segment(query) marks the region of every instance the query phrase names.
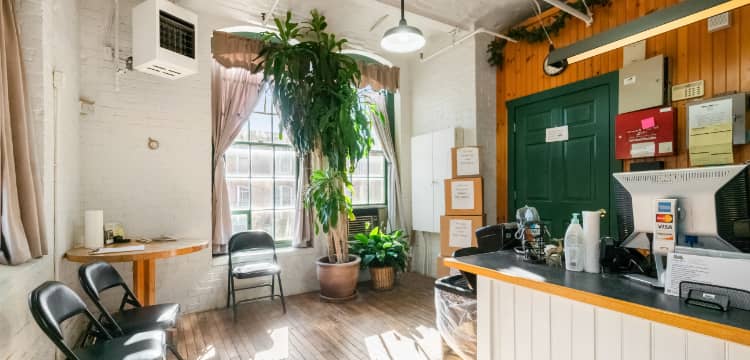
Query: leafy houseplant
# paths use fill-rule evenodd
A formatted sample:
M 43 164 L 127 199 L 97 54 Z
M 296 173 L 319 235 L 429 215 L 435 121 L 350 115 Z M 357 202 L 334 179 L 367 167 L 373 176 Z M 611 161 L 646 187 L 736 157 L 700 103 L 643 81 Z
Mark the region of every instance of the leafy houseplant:
M 362 269 L 369 268 L 373 282 L 373 287 L 377 290 L 383 290 L 392 288 L 394 283 L 396 270 L 405 271 L 408 259 L 409 250 L 409 246 L 401 230 L 397 230 L 391 233 L 383 233 L 379 227 L 375 227 L 368 233 L 360 233 L 355 235 L 353 241 L 350 242 L 350 251 L 360 256 Z
M 291 12 L 287 12 L 285 19 L 274 18 L 278 33 L 264 33 L 263 38 L 265 43 L 260 55 L 265 80 L 272 82 L 274 99 L 280 110 L 280 127 L 288 134 L 292 145 L 300 156 L 311 154 L 322 155 L 329 168 L 313 172 L 310 179 L 310 186 L 305 193 L 305 206 L 314 208 L 320 225 L 316 224 L 316 233 L 320 230 L 327 233 L 328 247 L 328 256 L 318 259 L 318 276 L 321 286 L 321 297 L 331 301 L 356 297 L 356 285 L 360 258 L 349 255 L 347 239 L 348 219 L 353 217 L 350 198 L 346 194 L 346 189 L 352 189 L 348 176 L 354 169 L 358 160 L 366 156 L 373 143 L 367 111 L 373 111 L 358 94 L 357 87 L 362 77 L 355 60 L 340 52 L 347 41 L 327 32 L 326 18 L 312 9 L 310 21 L 293 22 Z

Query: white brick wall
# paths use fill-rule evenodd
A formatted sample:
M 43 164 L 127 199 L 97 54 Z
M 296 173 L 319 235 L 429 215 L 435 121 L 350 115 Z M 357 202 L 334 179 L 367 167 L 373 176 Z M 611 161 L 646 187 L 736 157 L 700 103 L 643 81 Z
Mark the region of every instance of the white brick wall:
M 496 147 L 495 143 L 496 129 L 496 102 L 495 98 L 496 76 L 495 69 L 487 64 L 485 56 L 486 45 L 491 40 L 489 36 L 479 35 L 426 62 L 414 61 L 409 65 L 411 93 L 418 96 L 411 96 L 411 132 L 412 136 L 452 127 L 460 127 L 464 129 L 464 145 L 482 145 L 482 158 L 481 171 L 484 178 L 484 208 L 488 223 L 495 223 L 496 213 Z M 439 234 L 417 232 L 413 249 L 414 259 L 412 264 L 413 270 L 432 276 L 436 276 L 436 259 L 440 252 Z M 431 48 L 426 50 L 424 54 L 429 55 L 441 48 L 441 44 L 437 44 L 433 42 Z M 402 148 L 402 158 L 411 152 Z
M 78 37 L 77 4 L 69 0 L 57 0 L 47 1 L 25 0 L 14 2 L 20 34 L 25 68 L 26 85 L 34 134 L 37 163 L 42 181 L 48 234 L 52 234 L 54 218 L 57 223 L 56 236 L 48 235 L 50 255 L 19 266 L 0 268 L 0 288 L 4 289 L 0 302 L 0 359 L 21 359 L 52 358 L 54 351 L 52 345 L 41 332 L 28 311 L 27 294 L 42 282 L 56 278 L 75 286 L 77 276 L 75 270 L 65 267 L 61 260 L 62 255 L 76 235 L 80 202 L 78 179 Z M 55 102 L 52 80 L 53 69 L 62 72 L 66 79 L 58 91 L 58 101 Z M 71 339 L 80 333 L 82 322 L 73 321 L 65 324 L 64 331 Z M 55 173 L 55 157 L 57 161 L 57 177 Z
M 151 236 L 166 234 L 205 239 L 211 237 L 211 138 L 210 89 L 210 37 L 213 30 L 236 25 L 235 21 L 199 13 L 197 55 L 200 73 L 178 80 L 168 80 L 135 71 L 124 74 L 120 80 L 120 91 L 115 91 L 113 64 L 110 56 L 112 43 L 109 23 L 113 5 L 111 1 L 79 0 L 80 22 L 81 95 L 96 102 L 93 113 L 82 115 L 80 121 L 82 209 L 104 209 L 105 221 L 117 221 L 123 224 L 128 234 Z M 210 249 L 194 254 L 157 261 L 157 300 L 161 302 L 179 302 L 186 313 L 224 306 L 226 289 L 226 259 L 212 259 Z M 317 290 L 314 260 L 320 249 L 290 250 L 280 255 L 286 293 L 291 294 Z M 120 59 L 131 55 L 131 9 L 139 0 L 120 0 Z M 132 275 L 131 264 L 119 264 L 118 268 L 129 282 Z M 146 148 L 149 136 L 159 141 L 161 147 L 155 151 Z

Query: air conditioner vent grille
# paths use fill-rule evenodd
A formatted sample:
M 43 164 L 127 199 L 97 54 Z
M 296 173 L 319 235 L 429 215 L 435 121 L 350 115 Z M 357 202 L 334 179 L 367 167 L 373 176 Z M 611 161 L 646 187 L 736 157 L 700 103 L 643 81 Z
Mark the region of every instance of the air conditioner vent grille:
M 160 35 L 160 47 L 195 60 L 195 29 L 194 25 L 176 17 L 164 11 L 160 11 L 159 21 Z

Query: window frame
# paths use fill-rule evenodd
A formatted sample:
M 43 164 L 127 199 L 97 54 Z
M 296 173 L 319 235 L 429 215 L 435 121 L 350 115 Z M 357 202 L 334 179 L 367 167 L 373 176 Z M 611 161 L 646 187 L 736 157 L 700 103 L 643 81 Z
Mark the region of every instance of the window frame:
M 272 234 L 277 248 L 287 248 L 292 246 L 292 239 L 286 240 L 278 240 L 276 237 L 276 210 L 291 210 L 287 208 L 277 209 L 276 204 L 277 186 L 277 174 L 276 153 L 279 148 L 291 151 L 296 160 L 297 156 L 292 145 L 288 143 L 278 143 L 277 135 L 279 134 L 274 132 L 275 121 L 280 114 L 265 111 L 253 111 L 246 122 L 243 126 L 247 129 L 249 135 L 250 127 L 250 122 L 253 115 L 258 114 L 271 117 L 271 143 L 246 140 L 234 140 L 230 146 L 240 145 L 247 146 L 249 154 L 250 160 L 247 177 L 230 176 L 229 174 L 224 175 L 227 182 L 233 179 L 246 179 L 250 181 L 250 185 L 249 192 L 250 202 L 247 209 L 230 209 L 231 216 L 238 215 L 245 215 L 247 220 L 246 228 L 252 231 L 253 212 L 264 211 L 273 211 Z M 272 209 L 252 210 L 252 179 L 272 179 Z M 263 147 L 272 149 L 272 176 L 268 177 L 264 177 L 252 176 L 252 151 L 253 147 Z M 294 182 L 294 194 L 296 194 L 298 181 L 299 167 L 298 161 L 295 161 L 294 168 L 294 175 L 292 178 Z M 294 206 L 290 209 L 294 211 Z M 296 198 L 291 201 L 296 201 Z

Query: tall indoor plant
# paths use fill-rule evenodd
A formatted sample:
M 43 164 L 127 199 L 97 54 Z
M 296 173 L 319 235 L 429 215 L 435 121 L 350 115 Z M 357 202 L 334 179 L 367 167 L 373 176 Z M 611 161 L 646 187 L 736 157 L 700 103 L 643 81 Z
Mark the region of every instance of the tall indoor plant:
M 327 25 L 326 18 L 313 9 L 310 21 L 296 23 L 288 11 L 285 19 L 274 18 L 278 33 L 266 33 L 264 37 L 265 45 L 260 55 L 265 79 L 272 82 L 274 99 L 280 110 L 280 125 L 287 134 L 298 155 L 319 154 L 328 168 L 312 173 L 309 186 L 305 193 L 305 206 L 314 208 L 320 226 L 316 225 L 316 231 L 321 230 L 327 234 L 329 255 L 318 260 L 318 276 L 321 283 L 321 296 L 328 299 L 346 299 L 355 297 L 359 258 L 348 254 L 347 233 L 348 219 L 352 217 L 351 201 L 344 190 L 352 188 L 348 179 L 358 160 L 367 155 L 372 144 L 369 122 L 366 111 L 373 111 L 358 94 L 357 87 L 361 79 L 361 74 L 355 60 L 341 52 L 346 39 L 339 39 L 333 34 L 326 32 Z

